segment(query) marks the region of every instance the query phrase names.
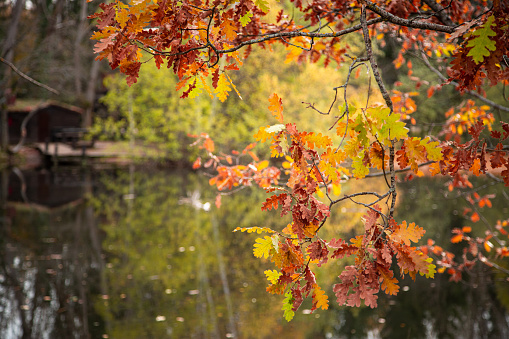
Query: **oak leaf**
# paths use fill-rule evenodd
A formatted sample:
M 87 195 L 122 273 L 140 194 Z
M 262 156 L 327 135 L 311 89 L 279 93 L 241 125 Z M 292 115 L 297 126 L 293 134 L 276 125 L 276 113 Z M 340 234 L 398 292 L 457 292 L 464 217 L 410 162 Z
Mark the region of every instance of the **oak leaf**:
M 274 116 L 279 122 L 283 123 L 283 110 L 282 99 L 275 93 L 273 93 L 269 98 L 269 109 Z

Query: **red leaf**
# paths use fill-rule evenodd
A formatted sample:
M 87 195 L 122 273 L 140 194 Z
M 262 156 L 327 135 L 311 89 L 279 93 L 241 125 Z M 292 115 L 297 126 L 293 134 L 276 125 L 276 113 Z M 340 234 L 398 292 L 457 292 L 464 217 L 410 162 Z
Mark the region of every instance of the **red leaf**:
M 496 131 L 494 130 L 490 132 L 491 137 L 493 138 L 500 139 L 502 135 L 503 134 L 499 131 Z
M 219 79 L 219 70 L 217 67 L 213 73 L 212 80 L 212 84 L 213 88 L 217 88 L 218 83 Z
M 484 129 L 485 128 L 483 124 L 482 120 L 478 120 L 477 122 L 468 129 L 469 134 L 471 134 L 474 139 L 478 141 L 479 137 L 480 134 Z
M 502 140 L 504 140 L 509 137 L 509 124 L 507 123 L 502 123 L 502 127 L 504 131 L 503 138 Z
M 506 152 L 502 151 L 501 151 L 503 147 L 502 143 L 498 143 L 495 149 L 495 150 L 491 155 L 490 160 L 492 168 L 497 168 L 502 166 L 506 163 L 506 159 L 504 157 Z

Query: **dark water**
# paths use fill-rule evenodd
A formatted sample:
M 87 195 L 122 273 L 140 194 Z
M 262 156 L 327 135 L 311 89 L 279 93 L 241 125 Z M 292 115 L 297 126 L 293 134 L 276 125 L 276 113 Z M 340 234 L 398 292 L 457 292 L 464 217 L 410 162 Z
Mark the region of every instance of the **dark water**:
M 507 305 L 509 293 L 506 277 L 493 274 L 485 267 L 479 266 L 465 277 L 465 283 L 450 283 L 447 276 L 436 276 L 434 280 L 401 281 L 401 291 L 397 297 L 380 296 L 378 309 L 337 307 L 331 287 L 341 271 L 341 265 L 331 264 L 318 274 L 318 279 L 329 294 L 331 309 L 309 314 L 310 305 L 305 303 L 289 324 L 282 317 L 282 298 L 265 293 L 266 282 L 263 271 L 274 267 L 253 257 L 252 244 L 256 235 L 230 232 L 236 227 L 265 226 L 280 228 L 284 221 L 276 214 L 260 213 L 259 205 L 267 197 L 259 190 L 246 189 L 232 196 L 223 197 L 223 205 L 219 210 L 213 207 L 215 192 L 208 186 L 206 177 L 191 173 L 132 166 L 124 168 L 95 170 L 74 168 L 61 168 L 55 171 L 3 171 L 1 185 L 3 213 L 0 240 L 0 338 L 337 338 L 509 338 Z M 447 243 L 451 228 L 464 225 L 458 202 L 443 194 L 440 182 L 427 180 L 405 185 L 405 197 L 399 207 L 400 219 L 410 218 L 428 229 L 428 234 Z M 329 227 L 331 234 L 348 237 L 354 234 L 355 223 L 363 212 L 353 205 L 339 208 Z M 507 215 L 503 206 L 494 206 L 494 212 Z M 345 185 L 344 192 L 355 188 Z

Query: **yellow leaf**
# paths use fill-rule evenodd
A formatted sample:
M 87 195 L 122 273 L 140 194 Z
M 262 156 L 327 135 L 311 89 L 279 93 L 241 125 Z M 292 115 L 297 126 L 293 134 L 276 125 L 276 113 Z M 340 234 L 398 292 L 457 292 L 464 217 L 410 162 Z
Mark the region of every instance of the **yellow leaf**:
M 257 165 L 257 170 L 260 171 L 268 167 L 269 163 L 269 161 L 267 160 L 265 160 L 261 162 Z
M 229 82 L 226 77 L 224 73 L 221 73 L 219 77 L 219 78 L 216 89 L 215 88 L 214 92 L 220 101 L 223 102 L 225 101 L 231 89 L 229 86 Z
M 266 227 L 258 227 L 254 226 L 256 227 L 243 227 L 245 228 L 238 227 L 233 230 L 233 232 L 241 231 L 242 232 L 254 233 L 255 232 L 259 234 L 263 232 L 271 233 L 275 233 L 276 232 L 271 229 Z
M 282 115 L 283 110 L 282 101 L 275 92 L 269 97 L 269 107 L 268 107 L 271 112 L 278 121 L 282 123 L 283 121 L 283 113 Z
M 276 284 L 279 278 L 282 274 L 279 272 L 275 270 L 266 270 L 264 272 L 267 277 L 267 280 L 272 284 Z
M 265 142 L 270 138 L 272 137 L 272 134 L 265 131 L 271 126 L 267 126 L 265 127 L 260 127 L 260 128 L 257 133 L 254 134 L 254 137 L 256 141 Z
M 267 258 L 269 257 L 269 253 L 273 246 L 272 242 L 272 238 L 268 236 L 263 237 L 265 238 L 257 238 L 255 241 L 253 252 L 254 256 L 258 258 L 263 258 L 261 257 Z
M 333 194 L 337 196 L 339 196 L 341 193 L 341 185 L 336 183 L 333 183 L 332 186 L 333 190 Z

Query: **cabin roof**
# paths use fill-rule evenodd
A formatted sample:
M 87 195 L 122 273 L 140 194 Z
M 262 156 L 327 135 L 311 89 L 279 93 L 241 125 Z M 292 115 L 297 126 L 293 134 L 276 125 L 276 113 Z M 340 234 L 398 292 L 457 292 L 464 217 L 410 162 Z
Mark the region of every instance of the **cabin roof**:
M 26 113 L 31 111 L 35 109 L 41 109 L 53 107 L 59 108 L 65 110 L 76 113 L 83 114 L 84 110 L 81 108 L 63 103 L 54 100 L 50 100 L 26 99 L 17 99 L 13 105 L 8 105 L 7 109 L 9 113 Z

